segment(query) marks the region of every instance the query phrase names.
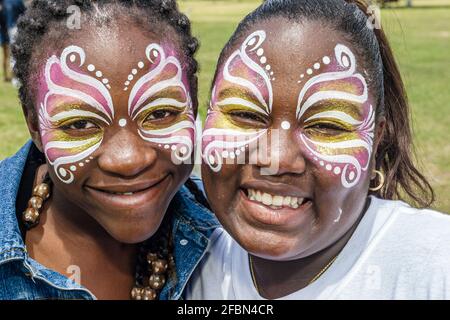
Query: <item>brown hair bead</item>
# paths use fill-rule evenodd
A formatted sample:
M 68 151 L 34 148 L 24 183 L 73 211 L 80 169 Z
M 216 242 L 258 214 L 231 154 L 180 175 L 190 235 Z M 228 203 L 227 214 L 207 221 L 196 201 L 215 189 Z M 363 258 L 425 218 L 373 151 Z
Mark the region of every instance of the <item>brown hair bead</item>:
M 167 270 L 168 266 L 168 264 L 166 260 L 162 259 L 158 259 L 158 260 L 152 262 L 152 269 L 153 273 L 157 274 L 161 274 L 165 272 Z
M 44 201 L 41 197 L 37 196 L 33 196 L 29 201 L 28 203 L 28 207 L 31 207 L 37 210 L 41 209 Z
M 42 183 L 35 187 L 35 188 L 33 191 L 33 196 L 37 196 L 40 197 L 45 200 L 49 198 L 50 196 L 50 187 L 48 184 Z
M 165 284 L 166 280 L 164 275 L 160 274 L 154 274 L 149 277 L 149 286 L 153 289 L 158 290 L 162 289 Z
M 39 211 L 34 208 L 30 207 L 25 210 L 23 214 L 23 218 L 25 222 L 32 225 L 38 223 L 39 219 Z

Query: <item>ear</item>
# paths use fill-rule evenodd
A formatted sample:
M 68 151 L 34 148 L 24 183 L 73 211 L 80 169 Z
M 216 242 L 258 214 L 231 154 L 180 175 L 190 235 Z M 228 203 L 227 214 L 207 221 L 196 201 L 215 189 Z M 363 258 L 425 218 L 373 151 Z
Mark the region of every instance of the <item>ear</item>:
M 41 151 L 43 154 L 43 147 L 40 133 L 38 125 L 38 121 L 36 113 L 37 112 L 31 111 L 35 109 L 28 108 L 22 104 L 22 108 L 31 137 L 34 143 L 40 152 Z
M 375 178 L 374 173 L 373 173 L 376 168 L 376 163 L 378 152 L 379 147 L 384 138 L 385 127 L 386 123 L 386 118 L 382 115 L 377 121 L 374 134 L 375 134 L 374 144 L 373 147 L 372 162 L 371 171 L 373 176 L 370 178 L 374 179 Z

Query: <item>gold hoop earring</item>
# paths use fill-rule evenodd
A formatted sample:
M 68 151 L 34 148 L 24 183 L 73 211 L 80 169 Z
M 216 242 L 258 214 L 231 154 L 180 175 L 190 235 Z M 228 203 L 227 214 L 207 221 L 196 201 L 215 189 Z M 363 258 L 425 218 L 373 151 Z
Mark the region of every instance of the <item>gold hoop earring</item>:
M 373 188 L 369 188 L 369 190 L 374 192 L 379 190 L 382 189 L 385 183 L 385 178 L 384 174 L 380 171 L 378 170 L 373 171 L 380 177 L 380 182 L 378 186 Z

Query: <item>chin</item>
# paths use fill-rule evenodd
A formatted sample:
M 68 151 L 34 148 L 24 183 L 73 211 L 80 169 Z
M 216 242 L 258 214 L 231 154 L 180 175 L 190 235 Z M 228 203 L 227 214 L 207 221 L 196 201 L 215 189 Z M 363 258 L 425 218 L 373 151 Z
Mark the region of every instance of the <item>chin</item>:
M 147 240 L 155 234 L 161 225 L 164 215 L 155 215 L 149 208 L 145 215 L 136 214 L 130 215 L 124 215 L 118 219 L 108 220 L 101 224 L 108 234 L 119 242 L 129 244 L 135 244 L 143 242 Z
M 136 244 L 144 242 L 155 234 L 159 227 L 160 226 L 154 227 L 147 227 L 141 224 L 141 225 L 120 226 L 116 228 L 109 228 L 105 230 L 110 234 L 111 238 L 112 237 L 116 240 L 121 243 L 128 244 Z
M 235 228 L 240 231 L 236 232 L 229 232 L 242 248 L 253 255 L 264 259 L 276 261 L 284 261 L 293 259 L 293 257 L 298 256 L 299 241 L 298 237 L 289 236 L 282 232 L 278 232 L 270 229 L 264 229 L 252 226 L 247 224 L 244 228 L 242 223 Z

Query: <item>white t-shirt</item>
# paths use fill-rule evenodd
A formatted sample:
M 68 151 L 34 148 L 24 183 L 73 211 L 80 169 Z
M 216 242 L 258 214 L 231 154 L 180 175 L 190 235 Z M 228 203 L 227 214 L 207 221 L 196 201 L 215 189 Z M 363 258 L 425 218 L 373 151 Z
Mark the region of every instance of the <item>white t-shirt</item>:
M 371 196 L 371 204 L 352 236 L 333 264 L 319 279 L 306 287 L 282 298 L 291 300 L 312 299 L 450 299 L 450 216 L 430 210 L 420 210 L 412 208 L 403 202 L 382 200 Z M 203 260 L 195 271 L 185 293 L 185 299 L 208 300 L 216 299 L 221 300 L 258 300 L 263 299 L 256 290 L 253 284 L 249 266 L 247 253 L 222 229 L 217 229 L 212 236 L 210 246 Z

